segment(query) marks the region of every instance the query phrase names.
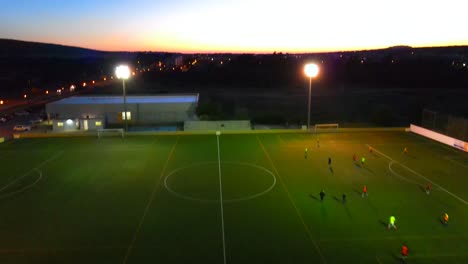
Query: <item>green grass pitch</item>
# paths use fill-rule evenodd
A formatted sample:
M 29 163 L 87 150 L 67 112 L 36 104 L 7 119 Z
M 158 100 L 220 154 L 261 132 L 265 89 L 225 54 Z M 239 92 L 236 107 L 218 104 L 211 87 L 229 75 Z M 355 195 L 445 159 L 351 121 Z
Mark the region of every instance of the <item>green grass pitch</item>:
M 131 137 L 21 139 L 0 144 L 0 263 L 306 263 L 399 263 L 400 249 L 404 243 L 409 247 L 408 263 L 468 263 L 468 155 L 461 152 L 409 133 L 401 132 L 356 132 L 352 133 L 220 135 L 218 144 L 216 135 L 145 136 Z M 387 230 L 388 219 L 392 215 L 396 217 L 397 230 Z M 365 166 L 353 163 L 353 154 L 366 157 Z M 451 217 L 446 227 L 440 220 L 445 211 Z M 432 191 L 429 196 L 423 191 L 427 182 L 432 182 Z M 368 187 L 368 198 L 360 197 L 364 184 Z M 319 192 L 323 189 L 327 195 L 321 202 Z M 345 204 L 341 202 L 342 193 L 348 196 Z M 306 147 L 309 151 L 306 160 L 303 153 Z M 403 147 L 408 147 L 408 154 L 403 154 Z M 329 156 L 333 163 L 328 166 Z

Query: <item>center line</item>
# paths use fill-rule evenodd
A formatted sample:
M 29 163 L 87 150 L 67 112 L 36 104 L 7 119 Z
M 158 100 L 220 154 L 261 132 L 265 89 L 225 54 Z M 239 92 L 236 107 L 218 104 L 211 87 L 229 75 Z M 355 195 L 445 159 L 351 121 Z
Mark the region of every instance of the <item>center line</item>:
M 217 141 L 218 161 L 218 166 L 219 178 L 220 198 L 220 202 L 221 218 L 222 234 L 223 248 L 223 252 L 224 264 L 226 264 L 225 236 L 224 225 L 223 201 L 222 190 L 221 168 L 220 157 L 220 150 L 219 139 L 219 135 L 217 135 Z

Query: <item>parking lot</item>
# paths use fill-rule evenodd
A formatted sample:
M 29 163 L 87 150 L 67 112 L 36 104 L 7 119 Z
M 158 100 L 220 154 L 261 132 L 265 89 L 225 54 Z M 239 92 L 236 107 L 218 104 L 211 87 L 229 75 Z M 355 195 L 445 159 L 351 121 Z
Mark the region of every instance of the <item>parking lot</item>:
M 33 131 L 39 127 L 37 126 L 44 124 L 44 113 L 41 113 L 41 109 L 31 109 L 28 111 L 24 110 L 20 110 L 12 112 L 8 112 L 8 114 L 2 113 L 0 117 L 6 117 L 6 120 L 0 121 L 0 137 L 10 137 L 14 132 L 13 128 L 17 125 L 21 125 L 30 126 Z M 26 132 L 15 132 L 18 133 L 28 133 Z

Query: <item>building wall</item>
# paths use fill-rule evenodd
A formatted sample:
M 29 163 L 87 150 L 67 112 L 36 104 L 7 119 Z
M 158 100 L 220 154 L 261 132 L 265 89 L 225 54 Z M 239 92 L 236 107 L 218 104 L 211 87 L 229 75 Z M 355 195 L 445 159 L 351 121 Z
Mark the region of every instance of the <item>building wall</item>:
M 195 119 L 195 115 L 196 103 L 159 103 L 155 104 L 143 103 L 136 103 L 131 104 L 127 104 L 127 109 L 131 114 L 131 119 L 128 123 L 135 124 L 145 124 L 168 123 L 182 122 Z M 123 103 L 121 104 L 48 104 L 46 107 L 46 111 L 57 119 L 74 118 L 84 119 L 89 118 L 89 119 L 100 118 L 104 120 L 106 124 L 117 124 L 122 122 Z
M 76 118 L 75 120 L 69 119 L 56 119 L 58 120 L 53 120 L 53 131 L 56 132 L 67 132 L 78 131 L 79 129 L 79 122 Z M 71 122 L 66 122 L 69 120 L 71 120 Z
M 103 119 L 54 119 L 53 122 L 53 131 L 56 132 L 61 132 L 84 131 L 96 131 L 97 129 L 101 129 L 104 127 L 104 123 Z M 72 122 L 67 122 L 68 120 L 72 120 Z M 86 122 L 87 124 L 86 126 L 85 124 Z M 86 127 L 87 126 L 87 129 L 85 129 Z

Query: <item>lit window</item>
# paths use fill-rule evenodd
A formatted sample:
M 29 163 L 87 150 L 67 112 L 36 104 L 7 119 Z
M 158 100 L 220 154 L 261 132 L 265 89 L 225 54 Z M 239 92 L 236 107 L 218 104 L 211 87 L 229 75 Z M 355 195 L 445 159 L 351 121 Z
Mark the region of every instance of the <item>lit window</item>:
M 63 127 L 64 125 L 64 123 L 62 122 L 57 122 L 57 126 L 59 127 Z
M 95 126 L 102 126 L 102 122 L 100 121 L 96 121 L 95 124 Z
M 127 114 L 127 120 L 131 120 L 131 112 L 128 111 Z M 126 120 L 124 112 L 120 113 L 122 114 L 122 120 Z

